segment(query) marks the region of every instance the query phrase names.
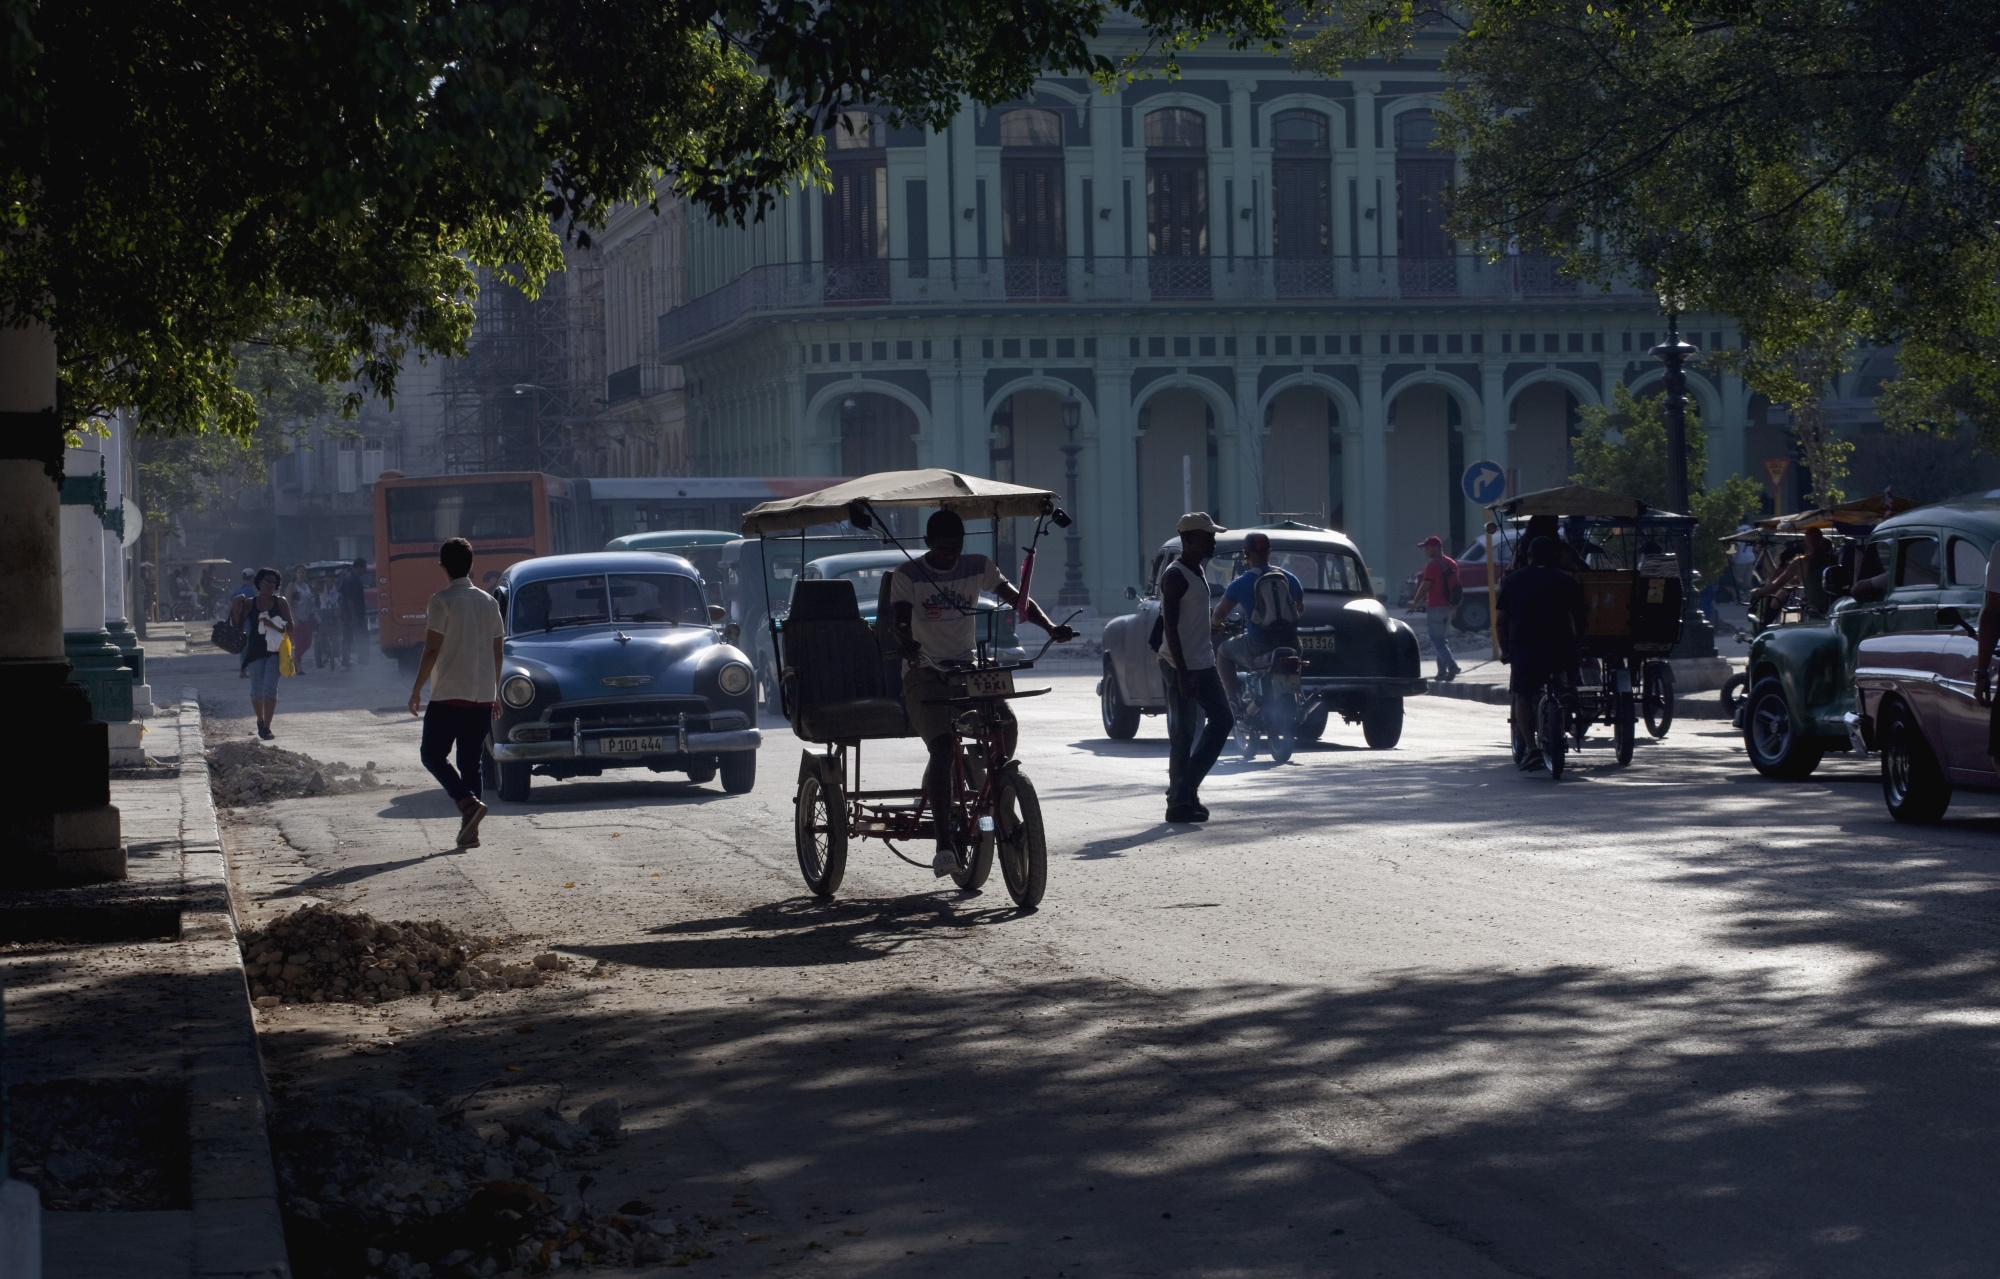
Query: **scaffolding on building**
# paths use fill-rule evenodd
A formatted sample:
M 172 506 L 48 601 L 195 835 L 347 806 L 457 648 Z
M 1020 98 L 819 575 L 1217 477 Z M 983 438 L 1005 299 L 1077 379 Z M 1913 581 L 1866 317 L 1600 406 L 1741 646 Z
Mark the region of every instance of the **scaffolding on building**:
M 475 321 L 466 357 L 445 361 L 442 374 L 437 466 L 443 474 L 533 470 L 560 476 L 587 475 L 595 452 L 593 419 L 603 402 L 603 267 L 592 252 L 566 252 L 566 270 L 548 277 L 539 298 L 533 298 L 481 267 Z

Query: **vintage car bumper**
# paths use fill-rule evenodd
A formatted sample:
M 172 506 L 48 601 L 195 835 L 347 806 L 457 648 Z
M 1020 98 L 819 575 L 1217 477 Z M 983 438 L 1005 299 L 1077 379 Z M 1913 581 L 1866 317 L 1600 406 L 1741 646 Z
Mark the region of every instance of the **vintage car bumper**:
M 1872 717 L 1854 712 L 1846 712 L 1843 717 L 1851 748 L 1854 753 L 1865 756 L 1869 753 L 1874 731 Z
M 717 732 L 642 734 L 629 729 L 584 733 L 580 740 L 569 738 L 544 742 L 494 743 L 491 748 L 496 760 L 503 763 L 541 762 L 584 758 L 597 762 L 637 763 L 667 757 L 757 750 L 761 743 L 761 729 L 746 728 Z M 656 754 L 628 754 L 606 755 L 601 748 L 601 738 L 660 735 L 668 749 Z

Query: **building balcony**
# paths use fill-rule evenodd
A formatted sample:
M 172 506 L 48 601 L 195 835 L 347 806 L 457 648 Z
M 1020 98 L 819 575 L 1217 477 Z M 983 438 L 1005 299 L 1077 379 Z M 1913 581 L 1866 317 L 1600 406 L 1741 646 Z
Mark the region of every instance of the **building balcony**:
M 862 308 L 1006 311 L 1010 307 L 1056 304 L 1090 306 L 1287 303 L 1465 302 L 1495 304 L 1532 300 L 1576 299 L 1583 294 L 1576 283 L 1558 276 L 1553 260 L 1537 257 L 1511 257 L 1495 262 L 1472 254 L 1431 258 L 1345 257 L 1315 259 L 1123 257 L 886 259 L 758 266 L 657 319 L 659 359 L 672 364 L 739 322 L 761 318 L 804 318 Z M 1647 297 L 1638 288 L 1614 287 L 1611 297 Z

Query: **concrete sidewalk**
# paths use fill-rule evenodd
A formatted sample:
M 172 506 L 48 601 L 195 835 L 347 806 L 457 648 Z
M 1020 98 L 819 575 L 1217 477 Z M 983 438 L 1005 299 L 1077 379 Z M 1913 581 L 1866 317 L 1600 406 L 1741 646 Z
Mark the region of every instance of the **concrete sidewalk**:
M 111 1210 L 43 1211 L 43 1254 L 46 1279 L 283 1279 L 290 1275 L 266 1123 L 267 1094 L 230 906 L 195 697 L 184 696 L 179 714 L 149 723 L 148 753 L 167 767 L 111 785 L 128 846 L 130 878 L 119 884 L 50 892 L 0 894 L 10 1085 L 15 1091 L 16 1176 L 39 1185 L 44 1203 Z M 90 1111 L 94 1098 L 115 1105 L 147 1139 L 119 1150 L 36 1131 L 38 1115 Z M 108 1121 L 92 1131 L 122 1133 Z

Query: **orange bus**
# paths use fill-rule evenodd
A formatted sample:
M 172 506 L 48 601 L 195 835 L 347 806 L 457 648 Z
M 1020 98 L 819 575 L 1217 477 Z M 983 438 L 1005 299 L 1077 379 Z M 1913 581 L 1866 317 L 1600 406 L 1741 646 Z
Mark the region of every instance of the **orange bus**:
M 488 588 L 503 570 L 520 561 L 541 556 L 597 549 L 597 543 L 579 541 L 578 482 L 532 472 L 410 477 L 385 470 L 375 486 L 375 535 L 380 649 L 413 670 L 424 646 L 428 599 L 448 581 L 437 561 L 439 544 L 453 537 L 465 537 L 475 546 L 473 581 Z

